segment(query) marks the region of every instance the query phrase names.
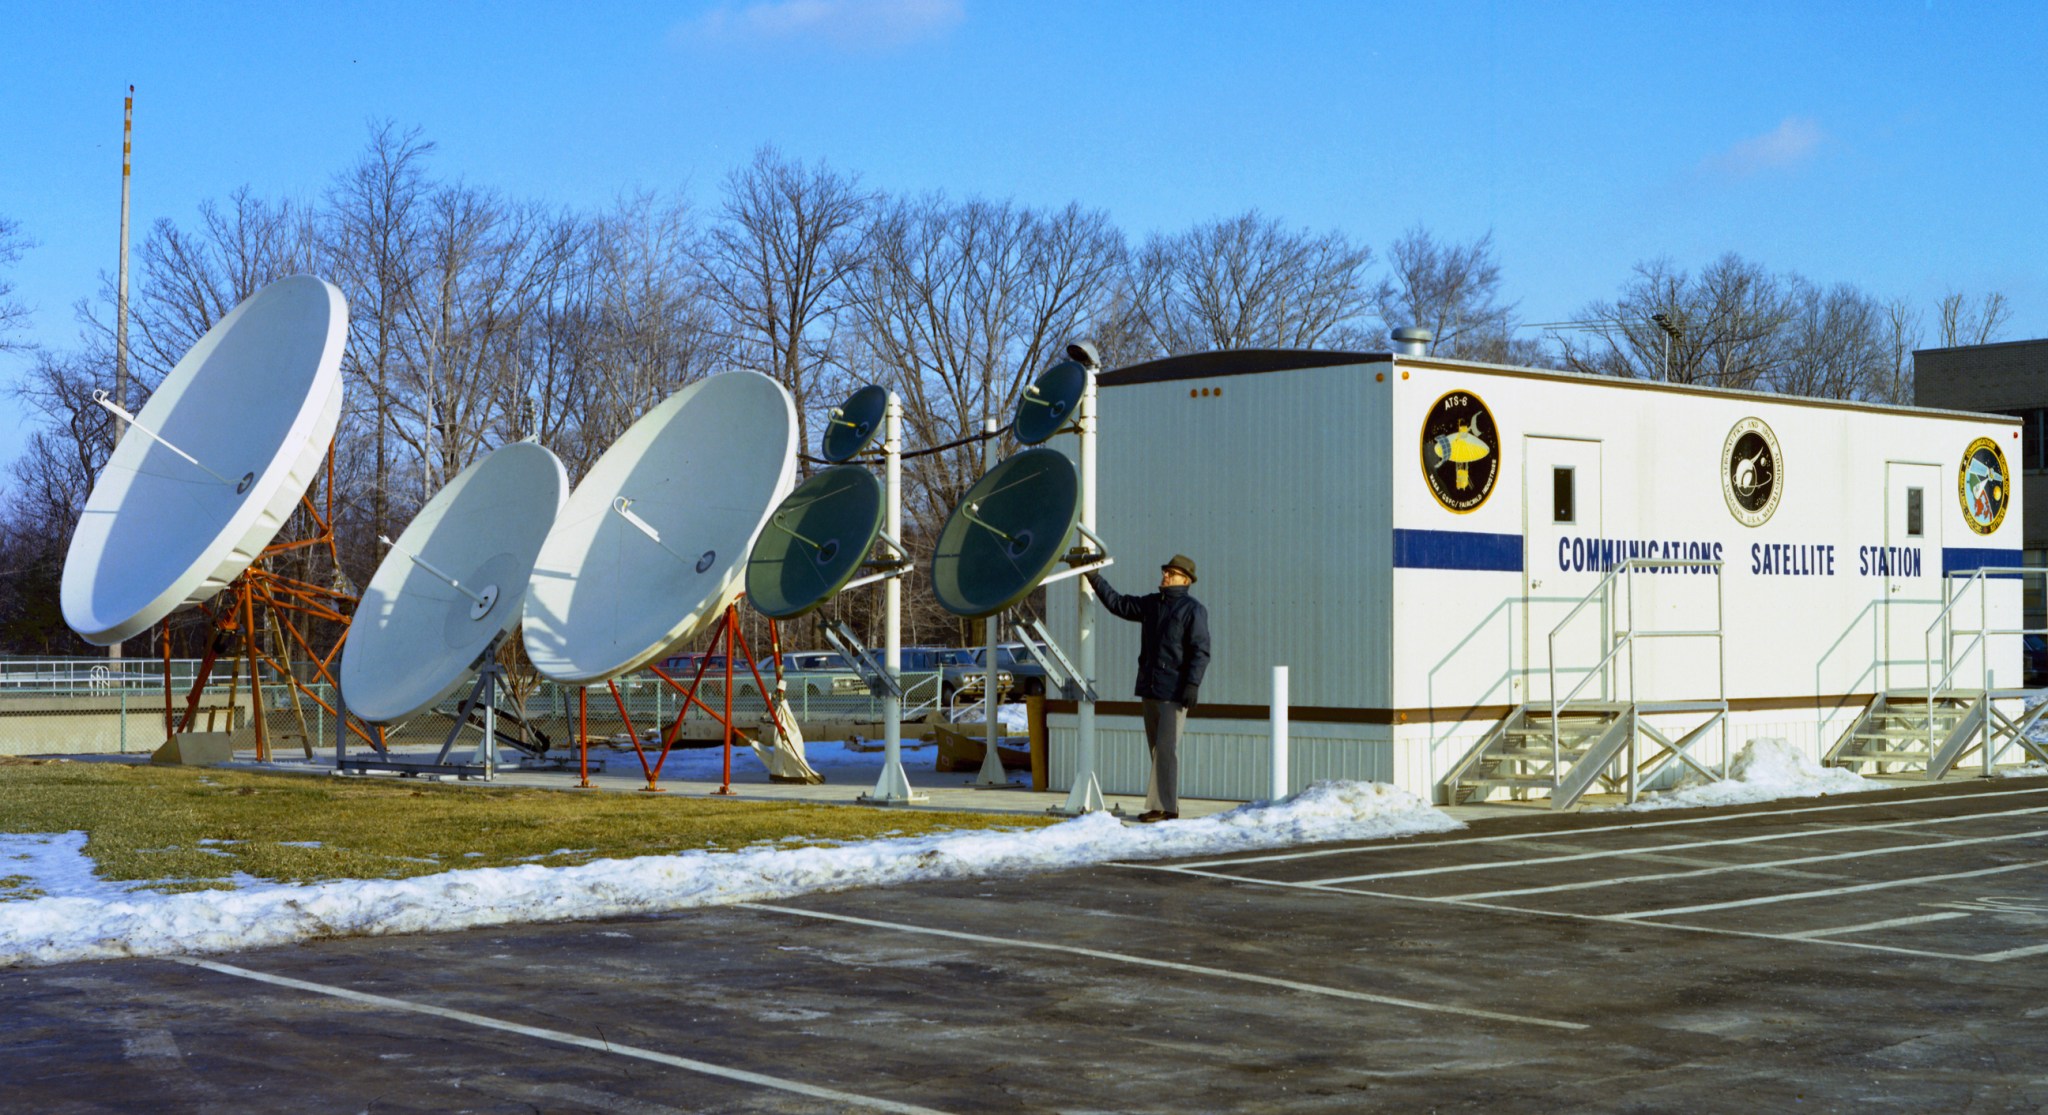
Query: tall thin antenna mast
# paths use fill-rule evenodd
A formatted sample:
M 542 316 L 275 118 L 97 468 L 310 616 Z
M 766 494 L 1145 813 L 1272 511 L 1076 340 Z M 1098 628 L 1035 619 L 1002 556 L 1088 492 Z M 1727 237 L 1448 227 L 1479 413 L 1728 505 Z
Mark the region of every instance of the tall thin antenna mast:
M 124 128 L 122 152 L 119 255 L 117 286 L 117 339 L 114 402 L 119 407 L 127 407 L 128 321 L 128 262 L 130 235 L 130 198 L 133 98 L 134 88 L 131 84 L 124 102 Z M 124 424 L 117 422 L 117 434 L 125 432 Z
M 131 171 L 133 87 L 131 83 L 124 101 L 124 123 L 122 153 L 120 219 L 120 236 L 117 287 L 117 339 L 114 402 L 117 407 L 126 408 L 127 402 L 128 326 L 128 262 L 130 235 L 130 191 Z M 109 659 L 122 658 L 122 644 L 117 642 L 108 647 Z M 125 421 L 117 417 L 115 429 L 115 443 L 125 432 Z

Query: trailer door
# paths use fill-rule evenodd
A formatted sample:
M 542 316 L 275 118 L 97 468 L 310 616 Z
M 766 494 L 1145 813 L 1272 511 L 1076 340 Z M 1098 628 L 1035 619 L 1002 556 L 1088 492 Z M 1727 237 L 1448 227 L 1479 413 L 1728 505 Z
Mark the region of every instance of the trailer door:
M 1941 647 L 1928 644 L 1927 631 L 1942 607 L 1941 548 L 1941 515 L 1937 502 L 1941 469 L 1935 465 L 1888 462 L 1886 472 L 1885 548 L 1879 559 L 1883 585 L 1885 640 L 1883 683 L 1887 689 L 1920 689 L 1939 679 Z M 1930 648 L 1936 659 L 1930 664 Z
M 1550 700 L 1551 633 L 1606 576 L 1600 548 L 1602 526 L 1601 442 L 1592 440 L 1531 436 L 1526 439 L 1524 481 L 1524 592 L 1523 685 L 1528 701 Z M 1596 602 L 1578 613 L 1555 638 L 1558 697 L 1569 694 L 1598 664 L 1605 651 L 1610 618 Z M 1577 700 L 1596 700 L 1608 696 L 1597 679 L 1578 691 Z

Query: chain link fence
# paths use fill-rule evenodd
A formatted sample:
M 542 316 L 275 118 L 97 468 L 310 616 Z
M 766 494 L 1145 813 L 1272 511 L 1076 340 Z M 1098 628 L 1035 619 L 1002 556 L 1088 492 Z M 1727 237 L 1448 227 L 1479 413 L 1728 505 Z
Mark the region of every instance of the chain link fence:
M 254 702 L 247 679 L 219 659 L 204 690 L 192 692 L 200 660 L 172 659 L 167 687 L 163 661 L 137 659 L 0 657 L 0 755 L 149 753 L 164 743 L 167 711 L 180 720 L 193 702 L 192 730 L 236 733 L 238 750 L 254 748 Z M 644 742 L 655 742 L 681 716 L 678 740 L 709 744 L 723 740 L 722 724 L 662 679 L 645 674 L 619 679 L 616 700 L 610 686 L 587 688 L 587 731 L 593 747 L 631 748 L 628 721 Z M 274 757 L 331 756 L 336 743 L 334 687 L 322 682 L 293 687 L 266 671 L 262 691 L 265 732 Z M 806 739 L 838 739 L 881 734 L 882 701 L 862 688 L 848 693 L 828 679 L 808 680 L 797 674 L 788 680 L 787 701 Z M 578 688 L 541 680 L 519 699 L 501 689 L 498 706 L 516 714 L 498 718 L 500 733 L 522 739 L 531 751 L 573 756 L 578 740 Z M 385 730 L 386 746 L 409 752 L 439 751 L 459 717 L 468 688 L 433 709 Z M 902 715 L 906 723 L 945 718 L 938 673 L 906 673 Z M 742 729 L 763 722 L 767 706 L 753 677 L 733 681 L 732 715 Z M 707 676 L 697 689 L 697 701 L 721 713 L 725 710 L 725 679 Z M 473 726 L 459 736 L 449 758 L 467 757 L 482 736 Z M 368 747 L 359 737 L 350 739 L 349 753 Z M 501 744 L 501 760 L 512 759 Z

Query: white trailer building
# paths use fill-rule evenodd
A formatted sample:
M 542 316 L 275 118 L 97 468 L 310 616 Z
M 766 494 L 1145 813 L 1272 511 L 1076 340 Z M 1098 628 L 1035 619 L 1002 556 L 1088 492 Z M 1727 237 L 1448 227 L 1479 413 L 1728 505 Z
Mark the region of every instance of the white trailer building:
M 1945 773 L 1963 758 L 2014 762 L 2023 706 L 2022 578 L 1982 572 L 2021 565 L 2018 419 L 1693 387 L 1406 355 L 1256 351 L 1178 356 L 1100 376 L 1099 531 L 1119 560 L 1107 575 L 1121 592 L 1151 591 L 1159 564 L 1177 552 L 1196 559 L 1216 652 L 1180 755 L 1183 795 L 1235 799 L 1266 797 L 1271 666 L 1291 668 L 1291 791 L 1323 777 L 1388 781 L 1439 801 L 1544 795 L 1565 806 L 1587 791 L 1633 792 L 1641 779 L 1674 778 L 1689 761 L 1710 771 L 1751 738 L 1783 737 L 1830 761 L 1866 771 Z M 1098 611 L 1098 776 L 1109 793 L 1141 793 L 1148 764 L 1132 690 L 1138 630 Z M 1075 705 L 1050 704 L 1054 782 L 1071 787 L 1078 755 Z M 1076 646 L 1076 580 L 1048 588 L 1048 619 L 1059 642 Z

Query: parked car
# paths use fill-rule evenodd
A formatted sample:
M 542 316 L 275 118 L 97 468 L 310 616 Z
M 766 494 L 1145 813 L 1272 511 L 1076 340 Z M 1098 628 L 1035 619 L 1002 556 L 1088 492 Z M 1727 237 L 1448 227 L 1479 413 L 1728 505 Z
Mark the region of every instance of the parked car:
M 1002 643 L 997 646 L 997 667 L 1014 678 L 1014 683 L 1006 692 L 1006 696 L 1017 697 L 1043 695 L 1047 692 L 1047 675 L 1043 666 L 1028 655 L 1023 643 Z M 977 666 L 985 669 L 987 658 L 987 647 L 974 650 L 974 659 Z
M 816 697 L 832 695 L 849 696 L 868 694 L 867 684 L 840 653 L 829 651 L 801 651 L 782 654 L 782 665 L 787 692 L 793 698 L 805 695 Z M 762 659 L 759 666 L 763 679 L 770 683 L 776 660 L 772 655 Z
M 979 662 L 977 653 L 974 649 L 934 647 L 907 647 L 902 649 L 901 668 L 904 673 L 921 672 L 940 674 L 940 696 L 948 708 L 963 694 L 980 694 L 987 669 Z M 1015 683 L 1014 675 L 999 667 L 997 682 L 998 695 L 1007 693 Z
M 690 652 L 664 658 L 659 668 L 677 681 L 687 684 L 690 679 L 695 676 L 700 664 L 704 667 L 705 679 L 723 679 L 726 655 L 700 652 Z M 742 659 L 734 663 L 735 677 L 744 676 L 748 673 L 746 661 Z

